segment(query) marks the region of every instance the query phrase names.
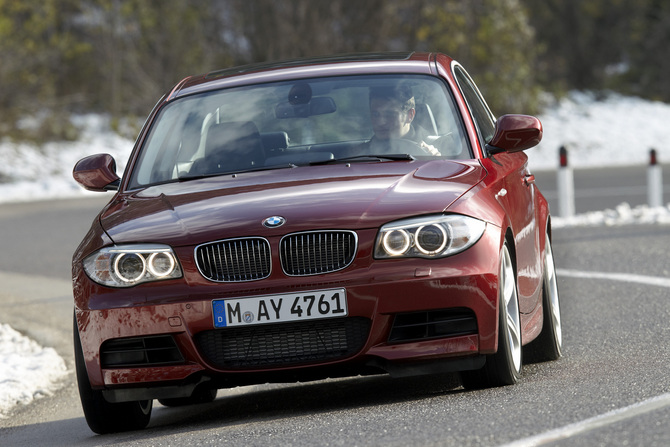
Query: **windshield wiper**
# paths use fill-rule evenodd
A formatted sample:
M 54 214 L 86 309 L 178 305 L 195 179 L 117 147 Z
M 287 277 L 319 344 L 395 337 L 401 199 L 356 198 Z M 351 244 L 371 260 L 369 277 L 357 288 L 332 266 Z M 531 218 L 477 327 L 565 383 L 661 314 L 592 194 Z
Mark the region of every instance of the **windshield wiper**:
M 367 155 L 361 155 L 341 158 L 324 160 L 310 162 L 310 166 L 331 164 L 344 163 L 352 161 L 358 161 L 362 162 L 369 161 L 411 161 L 417 159 L 410 154 L 369 154 Z
M 178 178 L 179 181 L 185 181 L 205 178 L 210 177 L 226 175 L 234 175 L 244 173 L 264 171 L 281 169 L 290 168 L 297 168 L 298 166 L 292 163 L 285 164 L 270 166 L 265 166 L 253 168 L 238 170 L 225 171 L 217 172 L 210 172 L 194 174 L 190 174 L 180 175 Z

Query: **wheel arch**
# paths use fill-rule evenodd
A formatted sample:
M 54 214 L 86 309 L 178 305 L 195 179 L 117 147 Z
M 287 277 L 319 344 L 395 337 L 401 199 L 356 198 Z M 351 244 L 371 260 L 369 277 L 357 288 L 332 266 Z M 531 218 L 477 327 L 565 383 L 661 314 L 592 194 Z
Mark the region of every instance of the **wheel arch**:
M 516 251 L 515 239 L 511 227 L 507 227 L 504 234 L 503 243 L 507 243 L 509 253 L 512 261 L 515 277 L 515 279 L 518 273 L 517 268 L 517 261 L 516 257 L 517 249 Z M 502 250 L 502 244 L 501 247 Z

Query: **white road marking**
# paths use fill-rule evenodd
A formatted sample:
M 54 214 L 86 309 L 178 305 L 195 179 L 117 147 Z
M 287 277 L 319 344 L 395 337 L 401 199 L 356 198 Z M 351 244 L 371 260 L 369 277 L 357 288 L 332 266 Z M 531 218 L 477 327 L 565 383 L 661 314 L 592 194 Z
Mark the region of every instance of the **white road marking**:
M 565 269 L 556 269 L 558 276 L 564 276 L 576 278 L 599 279 L 618 281 L 636 283 L 661 287 L 666 287 L 670 288 L 670 278 L 665 278 L 632 274 L 620 273 L 588 272 Z
M 625 407 L 575 423 L 523 439 L 518 440 L 499 447 L 527 447 L 540 446 L 549 443 L 565 439 L 610 425 L 615 423 L 629 419 L 670 406 L 670 393 L 668 393 Z

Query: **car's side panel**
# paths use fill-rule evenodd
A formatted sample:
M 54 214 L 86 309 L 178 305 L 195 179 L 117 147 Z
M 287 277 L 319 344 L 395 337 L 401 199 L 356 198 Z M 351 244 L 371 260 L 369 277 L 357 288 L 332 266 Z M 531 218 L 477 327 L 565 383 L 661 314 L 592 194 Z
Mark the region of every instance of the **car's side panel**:
M 542 270 L 540 239 L 537 229 L 538 225 L 534 206 L 536 189 L 534 184 L 528 182 L 527 156 L 523 153 L 509 154 L 502 153 L 494 157 L 504 168 L 504 187 L 507 192 L 501 199 L 501 204 L 506 210 L 509 217 L 515 241 L 517 276 L 520 306 L 520 313 L 529 313 L 539 304 Z
M 512 232 L 513 248 L 520 282 L 519 289 L 520 309 L 522 309 L 522 322 L 524 329 L 524 342 L 529 341 L 537 335 L 538 327 L 537 313 L 540 308 L 541 296 L 542 263 L 540 255 L 544 249 L 544 239 L 548 216 L 548 206 L 546 201 L 531 182 L 527 187 L 523 180 L 526 175 L 525 167 L 526 155 L 520 154 L 497 156 L 480 161 L 488 174 L 486 178 L 449 207 L 448 211 L 476 216 Z M 504 233 L 502 233 L 498 249 L 502 246 Z M 533 202 L 524 202 L 529 196 Z

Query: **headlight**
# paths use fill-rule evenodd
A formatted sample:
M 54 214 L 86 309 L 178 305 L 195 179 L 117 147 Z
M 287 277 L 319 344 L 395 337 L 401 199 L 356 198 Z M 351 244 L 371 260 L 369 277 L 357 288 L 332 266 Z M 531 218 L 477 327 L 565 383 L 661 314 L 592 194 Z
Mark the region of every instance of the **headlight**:
M 114 246 L 101 249 L 84 259 L 84 270 L 93 281 L 106 286 L 115 287 L 128 287 L 146 282 L 167 279 L 178 278 L 182 276 L 181 269 L 171 248 L 163 245 L 128 245 L 124 246 Z
M 463 251 L 476 243 L 482 235 L 486 227 L 486 223 L 470 217 L 458 215 L 439 215 L 418 217 L 390 223 L 383 226 L 378 235 L 375 248 L 375 259 L 406 257 L 437 258 L 452 255 Z

